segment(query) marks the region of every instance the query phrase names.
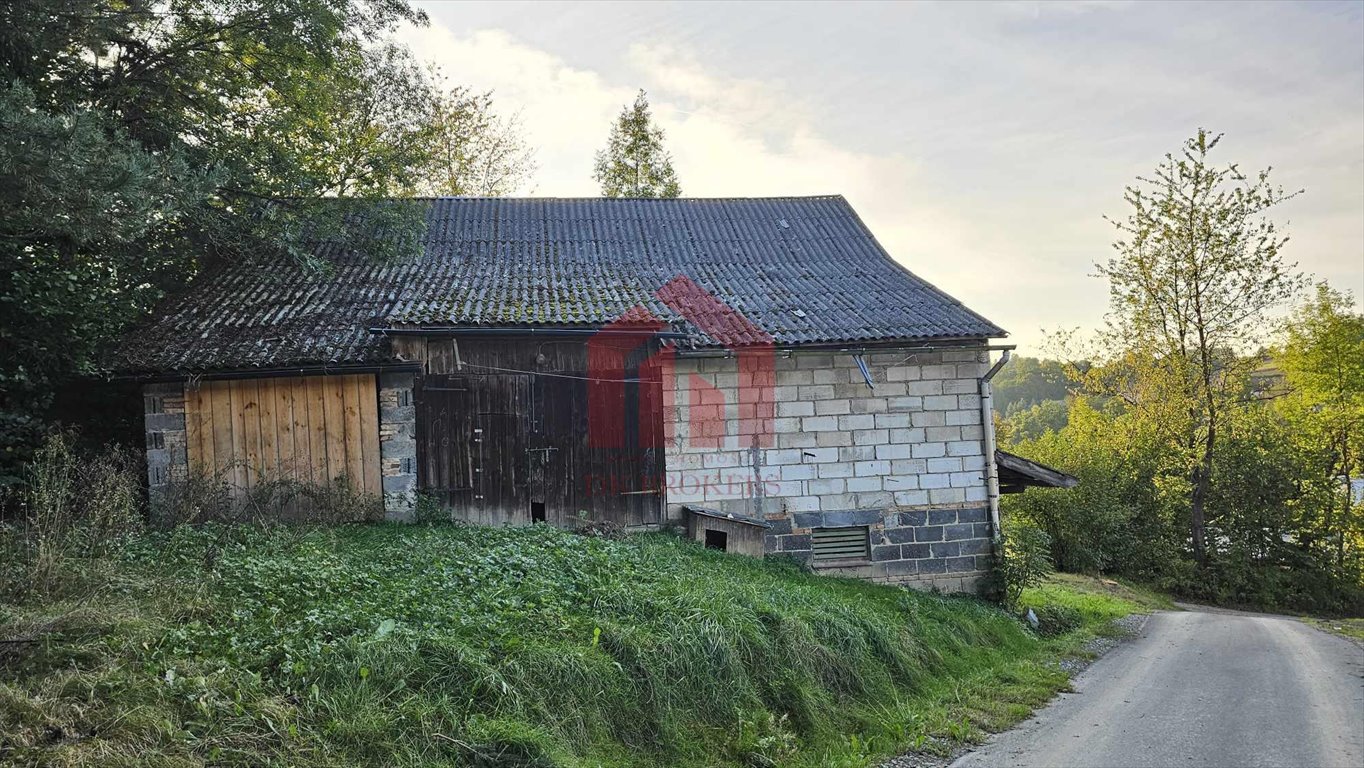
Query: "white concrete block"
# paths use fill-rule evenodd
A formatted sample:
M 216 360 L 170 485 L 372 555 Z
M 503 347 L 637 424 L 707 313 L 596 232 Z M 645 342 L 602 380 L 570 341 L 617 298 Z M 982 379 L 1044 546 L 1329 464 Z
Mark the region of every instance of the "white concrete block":
M 970 487 L 984 484 L 984 479 L 982 474 L 977 472 L 957 472 L 951 474 L 951 483 L 952 487 Z
M 851 413 L 850 401 L 846 399 L 835 399 L 833 400 L 823 400 L 814 402 L 816 415 L 843 415 Z
M 961 458 L 949 457 L 931 459 L 927 460 L 927 471 L 935 473 L 945 473 L 960 472 L 963 470 Z
M 836 462 L 840 459 L 838 447 L 818 447 L 816 448 L 806 449 L 802 451 L 802 462 L 807 464 Z
M 942 381 L 938 380 L 919 381 L 909 382 L 906 387 L 906 394 L 914 396 L 934 396 L 942 394 Z
M 836 462 L 817 465 L 819 478 L 845 478 L 854 476 L 854 463 L 848 462 Z
M 919 487 L 923 489 L 931 489 L 951 487 L 951 474 L 928 473 L 918 475 Z
M 891 367 L 885 371 L 885 379 L 889 382 L 899 382 L 916 381 L 921 378 L 921 372 L 918 366 L 902 365 Z
M 702 466 L 705 468 L 731 468 L 741 466 L 741 459 L 740 454 L 733 452 L 718 452 L 704 453 Z
M 983 485 L 965 488 L 965 500 L 968 502 L 982 502 L 987 501 L 988 497 L 987 488 Z
M 800 417 L 815 416 L 815 411 L 814 403 L 799 401 L 790 401 L 788 402 L 778 402 L 775 409 L 777 417 Z
M 921 428 L 912 428 L 908 429 L 889 429 L 889 439 L 891 443 L 902 444 L 910 444 L 924 441 L 925 437 L 925 430 Z
M 783 500 L 783 505 L 788 512 L 802 512 L 819 511 L 819 501 L 818 497 L 807 495 L 806 496 L 789 498 Z
M 822 496 L 833 494 L 841 494 L 845 492 L 845 481 L 840 478 L 823 478 L 807 481 L 807 492 L 813 495 Z
M 961 439 L 961 427 L 931 427 L 926 429 L 926 440 L 932 442 L 946 442 L 957 441 Z
M 934 458 L 946 455 L 946 446 L 941 443 L 932 443 L 926 442 L 911 445 L 911 453 L 914 458 Z
M 855 475 L 863 477 L 868 476 L 879 476 L 889 474 L 891 470 L 889 461 L 875 460 L 869 461 L 854 462 Z
M 943 382 L 943 394 L 974 394 L 978 393 L 978 380 L 970 379 L 950 379 Z
M 945 413 L 940 411 L 923 411 L 911 414 L 911 422 L 914 427 L 932 427 L 945 425 Z
M 878 428 L 906 428 L 911 426 L 911 414 L 905 413 L 877 413 L 875 416 L 875 426 Z
M 846 485 L 848 492 L 859 493 L 866 492 L 883 491 L 882 477 L 878 476 L 865 476 L 863 477 L 857 477 L 847 480 Z
M 979 410 L 958 410 L 946 412 L 946 424 L 952 426 L 977 425 L 980 423 L 981 415 Z
M 893 494 L 893 498 L 896 504 L 903 506 L 920 506 L 928 503 L 928 492 L 920 490 L 911 490 L 907 491 L 898 491 Z
M 806 431 L 834 431 L 839 429 L 839 418 L 847 418 L 845 417 L 823 416 L 815 416 L 802 418 L 802 429 Z
M 871 460 L 878 458 L 877 451 L 881 446 L 869 445 L 862 446 L 856 445 L 840 448 L 840 460 L 853 462 Z
M 775 468 L 779 479 L 783 481 L 793 481 L 813 479 L 817 477 L 817 469 L 819 465 L 811 464 L 786 464 Z
M 941 488 L 929 490 L 929 502 L 933 504 L 939 504 L 962 503 L 965 501 L 965 493 L 963 488 Z
M 947 444 L 947 451 L 949 455 L 955 456 L 982 455 L 982 444 L 977 441 L 955 441 Z
M 880 460 L 903 459 L 907 459 L 911 458 L 911 447 L 907 444 L 886 444 L 875 446 L 875 458 Z
M 984 435 L 983 428 L 979 425 L 972 426 L 964 426 L 961 428 L 963 440 L 982 440 Z
M 875 417 L 871 414 L 857 414 L 853 415 L 842 416 L 838 418 L 838 428 L 845 431 L 852 430 L 862 430 L 875 428 Z
M 925 459 L 904 459 L 900 460 L 892 460 L 892 472 L 896 475 L 916 475 L 921 474 L 927 471 Z
M 763 457 L 763 461 L 765 465 L 772 466 L 788 464 L 799 464 L 803 462 L 802 451 L 798 449 L 769 449 L 764 452 Z
M 822 447 L 848 446 L 853 444 L 854 440 L 854 436 L 852 433 L 839 431 L 828 431 L 816 433 L 805 433 L 814 435 L 816 438 L 816 444 Z
M 883 429 L 869 429 L 867 430 L 859 430 L 852 432 L 852 437 L 855 444 L 862 445 L 875 445 L 884 444 L 889 442 L 888 431 Z
M 956 410 L 958 407 L 958 396 L 954 395 L 942 395 L 938 396 L 928 396 L 924 397 L 924 409 L 927 411 L 943 411 Z
M 834 398 L 834 391 L 832 385 L 803 385 L 798 388 L 799 396 L 800 400 L 811 400 L 830 399 Z

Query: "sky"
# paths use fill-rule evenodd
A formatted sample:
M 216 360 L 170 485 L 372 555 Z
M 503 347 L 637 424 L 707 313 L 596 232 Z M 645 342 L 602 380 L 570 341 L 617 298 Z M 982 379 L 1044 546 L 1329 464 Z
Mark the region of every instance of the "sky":
M 1312 276 L 1364 298 L 1364 2 L 1232 3 L 1021 2 L 1009 4 L 821 3 L 416 3 L 430 14 L 430 26 L 400 32 L 419 58 L 437 63 L 452 82 L 492 92 L 498 112 L 517 115 L 539 166 L 527 195 L 592 196 L 600 193 L 591 176 L 594 153 L 605 145 L 613 119 L 641 87 L 647 91 L 686 196 L 842 195 L 848 199 L 893 258 L 1006 329 L 1023 354 L 1045 353 L 1050 332 L 1101 326 L 1109 295 L 1093 264 L 1110 258 L 1115 232 L 1104 216 L 1124 218 L 1123 189 L 1202 128 L 1226 134 L 1213 159 L 1254 171 L 1273 166 L 1272 179 L 1287 189 L 1305 191 L 1273 214 L 1292 236 L 1287 255 Z

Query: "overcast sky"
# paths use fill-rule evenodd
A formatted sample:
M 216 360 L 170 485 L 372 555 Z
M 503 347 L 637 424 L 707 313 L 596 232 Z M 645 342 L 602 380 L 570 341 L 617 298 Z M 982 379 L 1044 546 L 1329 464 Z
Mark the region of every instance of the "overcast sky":
M 592 155 L 605 144 L 611 121 L 639 88 L 647 89 L 686 196 L 842 194 L 848 198 L 893 257 L 1005 328 L 1024 353 L 1037 353 L 1046 330 L 1098 326 L 1107 305 L 1106 285 L 1092 275 L 1094 261 L 1108 258 L 1113 232 L 1102 215 L 1124 216 L 1122 189 L 1202 126 L 1227 135 L 1216 156 L 1254 170 L 1271 164 L 1278 184 L 1307 192 L 1277 212 L 1291 233 L 1290 255 L 1307 271 L 1359 296 L 1364 293 L 1364 2 L 1257 4 L 1211 3 L 821 4 L 420 4 L 431 15 L 431 26 L 403 34 L 420 58 L 437 61 L 454 82 L 493 92 L 500 112 L 518 112 L 539 165 L 531 195 L 596 195 Z

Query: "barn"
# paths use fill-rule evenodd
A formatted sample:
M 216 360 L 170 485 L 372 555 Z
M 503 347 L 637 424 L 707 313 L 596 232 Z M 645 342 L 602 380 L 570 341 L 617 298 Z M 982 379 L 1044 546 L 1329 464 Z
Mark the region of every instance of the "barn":
M 989 409 L 990 354 L 1003 330 L 894 262 L 842 196 L 754 199 L 427 199 L 421 253 L 389 264 L 320 244 L 321 272 L 228 264 L 205 272 L 123 345 L 118 369 L 143 380 L 149 483 L 153 493 L 166 493 L 191 476 L 210 477 L 235 496 L 279 478 L 308 483 L 344 482 L 375 500 L 390 519 L 411 519 L 419 499 L 457 519 L 491 525 L 612 525 L 634 530 L 682 525 L 707 546 L 752 554 L 783 552 L 825 572 L 951 590 L 972 589 L 986 570 L 997 517 L 998 482 Z

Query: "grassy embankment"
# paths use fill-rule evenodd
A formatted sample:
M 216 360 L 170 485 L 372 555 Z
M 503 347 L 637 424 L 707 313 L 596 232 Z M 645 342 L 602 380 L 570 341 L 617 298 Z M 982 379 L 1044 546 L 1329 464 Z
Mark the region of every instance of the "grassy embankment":
M 1025 604 L 1066 603 L 1079 610 L 1083 627 L 1054 639 L 1039 638 L 1005 613 L 973 599 L 943 597 L 808 574 L 786 563 L 720 555 L 664 534 L 613 542 L 551 530 L 379 526 L 325 529 L 187 528 L 138 536 L 109 558 L 68 562 L 60 592 L 0 604 L 0 764 L 177 765 L 864 766 L 905 749 L 942 750 L 1012 724 L 1067 684 L 1055 658 L 1074 651 L 1111 619 L 1142 607 L 1144 597 L 1067 578 L 1024 595 Z

